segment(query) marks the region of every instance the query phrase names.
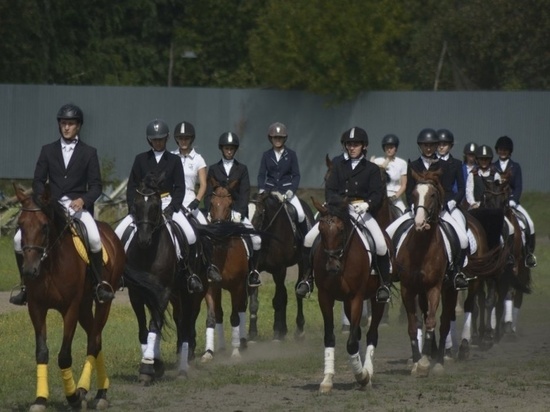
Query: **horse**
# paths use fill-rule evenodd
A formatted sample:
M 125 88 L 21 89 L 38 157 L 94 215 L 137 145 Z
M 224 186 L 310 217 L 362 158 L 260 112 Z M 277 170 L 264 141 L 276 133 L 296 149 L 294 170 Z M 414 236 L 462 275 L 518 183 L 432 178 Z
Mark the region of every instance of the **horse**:
M 222 277 L 221 285 L 211 284 L 205 297 L 207 308 L 206 331 L 206 349 L 201 359 L 202 363 L 210 361 L 214 355 L 214 332 L 216 331 L 220 350 L 225 349 L 225 344 L 223 328 L 223 310 L 221 302 L 222 289 L 227 290 L 231 297 L 231 310 L 230 320 L 232 328 L 231 340 L 232 348 L 232 358 L 240 358 L 240 350 L 247 347 L 246 331 L 247 289 L 247 280 L 249 269 L 247 247 L 242 235 L 250 232 L 240 224 L 231 222 L 231 216 L 233 201 L 232 192 L 240 182 L 234 180 L 230 181 L 228 185 L 219 183 L 216 179 L 210 178 L 209 184 L 213 188 L 209 212 L 209 218 L 212 224 L 221 227 L 226 227 L 227 235 L 223 240 L 214 243 L 212 256 L 213 262 L 219 269 Z
M 108 406 L 107 395 L 109 383 L 102 347 L 102 333 L 110 312 L 111 302 L 96 303 L 94 312 L 94 293 L 90 279 L 87 275 L 87 264 L 82 256 L 86 254 L 84 246 L 82 254 L 77 249 L 84 245 L 80 242 L 76 247 L 72 232 L 74 225 L 62 205 L 50 196 L 49 187 L 37 200 L 26 194 L 22 188 L 14 185 L 16 196 L 22 207 L 17 222 L 22 234 L 23 260 L 21 271 L 27 291 L 28 309 L 35 333 L 36 346 L 37 380 L 36 399 L 31 407 L 31 411 L 45 411 L 49 394 L 48 379 L 48 368 L 49 352 L 47 341 L 46 315 L 49 309 L 57 310 L 63 318 L 63 336 L 58 358 L 58 365 L 61 371 L 65 396 L 71 407 L 79 409 L 87 407 L 86 395 L 90 389 L 92 371 L 96 368 L 97 393 L 90 406 L 99 409 L 104 409 Z M 110 226 L 102 222 L 97 222 L 102 242 L 105 262 L 102 277 L 112 285 L 118 285 L 124 269 L 125 256 L 123 246 Z M 87 334 L 86 358 L 78 384 L 75 384 L 72 371 L 72 344 L 78 322 Z
M 404 236 L 398 247 L 394 272 L 401 281 L 401 297 L 407 313 L 408 329 L 411 345 L 413 366 L 411 374 L 419 377 L 430 375 L 430 358 L 433 354 L 436 361 L 434 372 L 443 371 L 445 345 L 445 341 L 450 328 L 450 321 L 456 304 L 457 292 L 449 285 L 444 283 L 448 260 L 446 252 L 445 242 L 439 226 L 439 217 L 443 207 L 444 192 L 439 179 L 442 171 L 427 171 L 421 174 L 417 173 L 413 170 L 412 175 L 417 183 L 413 191 L 414 211 L 415 209 L 414 225 Z M 418 304 L 424 317 L 425 335 L 421 354 L 418 341 L 417 328 L 416 297 L 418 297 Z M 436 314 L 441 300 L 442 306 L 439 346 L 435 340 Z
M 288 331 L 286 317 L 286 310 L 288 298 L 285 282 L 288 267 L 298 264 L 299 273 L 296 285 L 300 282 L 303 276 L 302 254 L 303 240 L 297 233 L 297 229 L 293 220 L 288 202 L 283 202 L 273 193 L 265 191 L 252 200 L 252 207 L 254 211 L 251 221 L 254 228 L 262 233 L 262 246 L 259 261 L 258 270 L 271 273 L 275 284 L 275 294 L 272 301 L 274 311 L 273 340 L 284 340 Z M 249 310 L 250 314 L 249 339 L 254 340 L 257 335 L 257 314 L 259 306 L 258 295 L 258 288 L 252 288 L 249 292 L 250 305 Z M 297 298 L 297 309 L 295 338 L 303 337 L 305 320 L 303 313 L 303 303 L 301 298 Z M 304 201 L 300 199 L 306 218 L 310 224 L 314 220 L 312 210 Z
M 142 351 L 142 357 L 139 368 L 139 382 L 147 386 L 156 378 L 160 378 L 165 371 L 160 351 L 160 342 L 163 327 L 166 323 L 166 311 L 168 304 L 172 304 L 177 334 L 177 351 L 180 355 L 179 374 L 187 377 L 188 361 L 194 358 L 195 338 L 195 323 L 203 294 L 190 294 L 187 290 L 170 231 L 163 215 L 160 190 L 163 174 L 148 173 L 136 190 L 134 201 L 135 234 L 131 240 L 126 253 L 127 267 L 125 272 L 131 305 L 138 321 L 138 337 Z M 182 254 L 185 258 L 185 263 L 189 265 L 189 245 L 182 245 Z M 203 283 L 206 284 L 206 276 L 202 273 L 198 273 Z M 150 321 L 147 327 L 146 307 L 150 313 Z
M 331 202 L 324 206 L 315 199 L 311 200 L 320 214 L 319 224 L 320 242 L 313 252 L 313 267 L 318 293 L 318 300 L 324 323 L 324 340 L 325 352 L 324 377 L 319 389 L 323 393 L 330 392 L 333 386 L 334 366 L 335 361 L 334 354 L 335 340 L 333 307 L 336 300 L 343 301 L 345 314 L 350 320 L 350 331 L 347 342 L 347 351 L 356 381 L 362 386 L 366 386 L 372 379 L 374 371 L 373 361 L 374 351 L 378 342 L 378 327 L 382 318 L 385 304 L 376 302 L 375 294 L 380 282 L 379 276 L 371 275 L 372 261 L 372 252 L 366 249 L 349 212 L 348 202 Z M 372 318 L 366 337 L 366 352 L 361 356 L 359 345 L 361 338 L 360 324 L 362 313 L 363 303 L 366 299 L 370 299 L 372 310 Z

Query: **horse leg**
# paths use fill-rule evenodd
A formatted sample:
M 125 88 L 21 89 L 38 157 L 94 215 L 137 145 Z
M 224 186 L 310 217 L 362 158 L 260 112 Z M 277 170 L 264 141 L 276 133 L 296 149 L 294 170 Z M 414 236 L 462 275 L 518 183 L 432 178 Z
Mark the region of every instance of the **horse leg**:
M 318 289 L 318 294 L 319 306 L 321 310 L 324 323 L 324 378 L 320 385 L 319 391 L 322 393 L 327 393 L 331 391 L 333 387 L 333 377 L 335 373 L 335 346 L 334 323 L 333 309 L 334 305 L 334 298 L 325 291 Z
M 471 340 L 472 320 L 472 314 L 474 310 L 475 301 L 477 294 L 477 281 L 475 283 L 470 281 L 470 285 L 467 296 L 464 302 L 464 322 L 462 331 L 461 342 L 458 351 L 458 360 L 461 361 L 468 360 L 470 356 L 470 344 Z
M 344 301 L 346 313 L 350 321 L 350 333 L 348 337 L 346 348 L 349 356 L 349 360 L 351 368 L 357 382 L 363 387 L 367 385 L 369 381 L 369 376 L 363 368 L 363 363 L 361 359 L 359 348 L 359 344 L 361 336 L 360 324 L 363 306 L 363 300 L 361 296 L 356 295 L 351 301 Z
M 494 342 L 494 329 L 492 325 L 492 321 L 493 311 L 495 307 L 496 295 L 495 281 L 492 279 L 487 281 L 487 290 L 486 297 L 484 302 L 485 308 L 485 324 L 483 336 L 480 343 L 480 348 L 483 350 L 488 350 L 493 346 Z
M 235 301 L 234 305 L 236 306 L 239 318 L 239 331 L 240 349 L 243 350 L 247 349 L 248 345 L 247 335 L 246 328 L 246 320 L 247 300 L 246 289 L 243 285 L 233 292 L 235 296 Z
M 246 337 L 243 336 L 243 333 L 246 329 L 246 297 L 244 293 L 244 287 L 243 290 L 232 290 L 230 295 L 231 297 L 231 303 L 232 311 L 230 317 L 230 321 L 232 328 L 231 342 L 232 346 L 232 353 L 231 357 L 234 359 L 241 359 L 240 348 L 246 348 Z
M 207 309 L 206 324 L 206 331 L 205 350 L 201 358 L 202 363 L 210 362 L 213 359 L 215 350 L 215 345 L 214 341 L 215 329 L 219 325 L 221 325 L 221 330 L 223 334 L 223 312 L 221 306 L 221 288 L 216 285 L 210 285 L 205 296 L 205 300 Z
M 255 341 L 257 337 L 258 333 L 257 326 L 257 317 L 259 306 L 258 292 L 258 288 L 248 288 L 249 300 L 249 331 L 248 336 L 249 338 L 249 342 Z
M 297 305 L 296 324 L 296 329 L 294 335 L 295 340 L 303 340 L 305 337 L 304 327 L 305 325 L 305 319 L 303 311 L 303 298 L 296 296 Z M 298 260 L 298 278 L 296 283 L 296 287 L 300 281 L 303 280 L 303 275 L 304 267 L 301 257 Z
M 378 303 L 375 298 L 371 298 L 370 302 L 371 312 L 371 321 L 366 336 L 366 347 L 363 365 L 363 372 L 366 373 L 369 382 L 371 384 L 374 373 L 374 365 L 373 361 L 374 355 L 374 351 L 377 346 L 378 340 L 378 329 L 386 312 L 387 305 L 383 303 Z M 363 305 L 366 306 L 366 300 Z
M 444 372 L 443 368 L 444 364 L 446 348 L 446 342 L 451 331 L 451 323 L 455 314 L 455 308 L 456 308 L 458 292 L 454 288 L 448 287 L 443 291 L 442 308 L 440 319 L 440 326 L 439 330 L 440 334 L 439 341 L 439 347 L 437 348 L 436 363 L 434 367 L 434 373 L 438 374 Z
M 286 320 L 286 311 L 288 299 L 288 296 L 285 284 L 286 274 L 286 267 L 280 267 L 278 270 L 273 272 L 273 277 L 275 284 L 275 294 L 272 303 L 274 311 L 274 320 L 273 329 L 274 335 L 273 340 L 276 341 L 284 340 L 288 331 Z
M 418 362 L 417 375 L 419 377 L 426 377 L 429 375 L 430 359 L 433 355 L 434 348 L 436 348 L 435 338 L 436 314 L 440 302 L 441 296 L 440 288 L 436 287 L 429 290 L 426 295 L 428 305 L 427 306 L 427 313 L 425 321 L 426 332 L 425 335 L 425 339 L 422 351 L 422 356 Z
M 48 373 L 49 351 L 47 344 L 47 327 L 46 320 L 47 310 L 35 307 L 31 300 L 28 305 L 29 313 L 33 326 L 35 334 L 35 343 L 36 349 L 35 353 L 36 365 L 36 399 L 29 410 L 39 412 L 46 410 L 46 404 L 49 396 Z
M 408 334 L 410 339 L 412 354 L 412 360 L 413 366 L 411 374 L 416 374 L 417 364 L 421 357 L 420 353 L 418 337 L 418 319 L 416 311 L 416 297 L 403 283 L 401 286 L 401 294 L 403 307 L 407 316 L 408 329 Z

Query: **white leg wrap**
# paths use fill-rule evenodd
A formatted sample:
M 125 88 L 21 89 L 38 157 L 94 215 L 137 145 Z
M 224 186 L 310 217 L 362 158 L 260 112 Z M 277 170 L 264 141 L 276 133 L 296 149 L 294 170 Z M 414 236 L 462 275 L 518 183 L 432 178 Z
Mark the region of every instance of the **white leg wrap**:
M 141 344 L 141 351 L 143 357 L 147 348 L 147 344 Z
M 369 316 L 368 311 L 368 304 L 366 299 L 363 303 L 362 314 L 362 318 L 367 318 Z
M 456 321 L 451 321 L 450 326 L 450 333 L 452 344 L 452 348 L 456 349 L 454 350 L 458 349 L 458 339 L 456 327 Z
M 464 324 L 462 332 L 462 339 L 466 339 L 469 343 L 471 340 L 471 327 L 472 313 L 470 312 L 465 312 L 464 315 Z
M 360 355 L 361 354 L 357 353 L 353 355 L 349 355 L 349 360 L 352 371 L 354 375 L 361 375 L 362 373 L 362 364 L 361 360 Z
M 239 312 L 239 334 L 240 338 L 246 339 L 247 335 L 246 328 L 246 313 L 244 312 Z
M 504 321 L 507 322 L 512 322 L 513 318 L 512 312 L 513 306 L 513 301 L 511 300 L 505 300 L 505 308 Z
M 370 379 L 372 379 L 372 377 L 374 373 L 374 346 L 372 345 L 368 345 L 366 350 L 366 354 L 365 359 L 364 368 L 367 372 Z
M 330 374 L 334 375 L 335 367 L 334 369 L 335 363 L 335 349 L 330 347 L 326 348 L 325 347 L 324 356 L 324 373 L 325 375 Z
M 342 304 L 342 325 L 349 326 L 350 326 L 350 322 L 346 315 L 345 314 L 343 303 Z
M 147 341 L 147 345 L 143 355 L 143 358 L 148 359 L 154 359 L 154 350 L 155 344 L 157 337 L 156 333 L 152 332 L 148 333 Z
M 233 349 L 234 348 L 239 348 L 240 346 L 240 333 L 239 326 L 235 327 L 232 327 L 232 337 L 231 341 Z
M 180 361 L 179 370 L 187 372 L 189 368 L 188 359 L 188 353 L 189 349 L 188 342 L 183 342 L 181 346 L 180 357 Z
M 225 349 L 225 345 L 224 328 L 222 323 L 217 323 L 215 327 L 215 328 L 217 343 L 218 350 Z
M 494 307 L 491 312 L 491 327 L 493 330 L 496 329 L 496 310 Z
M 210 351 L 214 352 L 214 328 L 208 327 L 210 328 L 206 328 L 206 336 L 205 349 L 206 351 L 210 350 Z
M 423 330 L 420 328 L 417 329 L 417 333 L 418 347 L 420 352 L 422 352 L 423 344 Z
M 512 312 L 512 328 L 515 333 L 516 330 L 518 319 L 520 309 L 515 307 L 513 307 Z

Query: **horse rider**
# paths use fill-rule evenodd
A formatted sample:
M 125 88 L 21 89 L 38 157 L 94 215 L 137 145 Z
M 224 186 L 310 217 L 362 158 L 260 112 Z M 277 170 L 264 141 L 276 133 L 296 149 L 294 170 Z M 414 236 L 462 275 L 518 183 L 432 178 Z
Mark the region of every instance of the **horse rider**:
M 162 119 L 154 119 L 146 126 L 146 138 L 151 150 L 136 155 L 128 180 L 126 196 L 129 214 L 120 222 L 115 231 L 119 238 L 123 239 L 125 232 L 130 226 L 134 226 L 133 208 L 136 189 L 148 173 L 153 172 L 158 174 L 165 173 L 161 189 L 161 199 L 163 214 L 177 224 L 182 230 L 187 239 L 189 246 L 195 245 L 197 239 L 194 230 L 183 212 L 182 204 L 185 196 L 185 179 L 181 161 L 179 157 L 167 151 L 166 146 L 169 135 L 168 125 Z M 199 293 L 203 291 L 203 286 L 200 278 L 189 270 L 183 256 L 180 256 L 179 266 L 186 278 L 188 290 L 192 293 Z M 207 271 L 208 279 L 213 282 L 221 282 L 221 277 L 215 266 L 210 264 Z
M 308 231 L 308 223 L 300 200 L 296 195 L 300 181 L 300 175 L 299 164 L 296 152 L 286 146 L 288 135 L 287 127 L 283 123 L 275 122 L 268 127 L 268 139 L 272 147 L 263 153 L 257 178 L 259 194 L 265 191 L 276 192 L 282 194 L 282 200 L 289 202 L 296 209 L 298 227 L 303 239 Z
M 466 199 L 472 210 L 480 207 L 484 192 L 484 185 L 482 180 L 489 181 L 499 182 L 502 180 L 500 175 L 492 165 L 493 153 L 492 149 L 486 145 L 479 145 L 475 151 L 475 156 L 477 165 L 468 175 L 466 182 Z
M 534 254 L 536 240 L 534 223 L 526 210 L 521 206 L 520 201 L 522 190 L 522 172 L 520 164 L 512 160 L 511 156 L 514 147 L 512 139 L 507 136 L 498 137 L 495 147 L 498 157 L 498 159 L 492 164 L 501 175 L 505 173 L 510 173 L 509 182 L 511 193 L 508 201 L 510 207 L 520 214 L 524 216 L 527 223 L 527 226 L 521 221 L 524 219 L 518 219 L 523 227 L 525 234 L 525 249 L 526 251 L 525 266 L 532 268 L 537 266 L 537 260 Z
M 407 165 L 406 161 L 396 156 L 400 142 L 398 137 L 392 133 L 384 136 L 381 143 L 382 149 L 385 153 L 385 157 L 374 158 L 373 162 L 384 169 L 385 169 L 388 179 L 386 183 L 386 188 L 388 199 L 403 212 L 405 209 L 405 205 L 401 197 L 405 193 L 407 178 Z
M 96 298 L 99 303 L 110 301 L 114 298 L 114 292 L 112 286 L 102 279 L 102 248 L 99 230 L 93 216 L 93 209 L 94 203 L 102 193 L 102 182 L 97 150 L 93 147 L 86 144 L 79 135 L 83 122 L 83 111 L 77 106 L 71 103 L 63 105 L 58 111 L 57 116 L 58 127 L 61 137 L 52 143 L 43 146 L 36 164 L 32 186 L 35 199 L 39 198 L 43 193 L 48 180 L 52 198 L 58 200 L 64 207 L 69 215 L 81 221 L 85 227 L 90 249 L 90 267 Z M 16 259 L 20 274 L 23 261 L 21 239 L 21 234 L 18 230 L 14 238 L 14 246 Z M 26 291 L 22 282 L 20 293 L 10 298 L 10 303 L 23 306 L 26 302 Z
M 325 197 L 328 202 L 334 198 L 346 198 L 350 203 L 350 214 L 355 222 L 362 226 L 366 227 L 374 239 L 377 257 L 373 261 L 381 278 L 380 285 L 376 292 L 376 298 L 378 302 L 386 303 L 390 301 L 390 258 L 384 235 L 377 222 L 371 215 L 380 205 L 383 197 L 383 187 L 380 174 L 380 168 L 366 159 L 366 155 L 369 141 L 366 131 L 359 127 L 354 127 L 344 132 L 342 137 L 347 155 L 335 159 L 332 170 L 326 181 L 325 190 Z M 304 269 L 304 280 L 297 285 L 296 294 L 303 297 L 307 296 L 313 289 L 313 277 L 310 254 L 313 243 L 319 233 L 318 222 L 307 234 L 304 241 L 303 259 Z
M 418 173 L 423 173 L 427 171 L 435 171 L 442 169 L 441 182 L 445 190 L 446 203 L 440 215 L 441 219 L 451 225 L 459 239 L 460 249 L 449 266 L 447 275 L 452 278 L 455 289 L 459 290 L 468 288 L 468 280 L 465 275 L 461 270 L 464 264 L 468 249 L 469 242 L 466 231 L 465 223 L 460 223 L 452 217 L 450 212 L 454 210 L 461 199 L 458 195 L 452 196 L 452 183 L 456 175 L 456 170 L 451 169 L 448 162 L 441 160 L 437 157 L 436 152 L 439 146 L 439 138 L 435 130 L 430 128 L 422 129 L 417 137 L 417 143 L 421 155 L 417 160 L 409 161 L 408 177 L 407 181 L 406 196 L 408 207 L 408 212 L 393 222 L 386 230 L 389 236 L 393 238 L 396 231 L 406 220 L 414 219 L 414 204 L 412 195 L 417 182 L 412 176 L 412 170 Z M 464 195 L 464 189 L 462 186 L 462 198 Z M 462 178 L 462 171 L 460 167 L 460 175 Z
M 203 213 L 200 211 L 199 206 L 206 193 L 207 185 L 207 165 L 202 155 L 197 152 L 193 146 L 195 139 L 195 129 L 193 125 L 185 120 L 176 125 L 174 132 L 174 138 L 179 148 L 171 152 L 180 157 L 184 172 L 185 182 L 185 193 L 183 205 L 201 224 L 205 225 L 208 223 Z M 198 183 L 198 192 L 194 192 Z
M 465 145 L 463 152 L 463 158 L 462 167 L 465 184 L 468 176 L 470 172 L 475 169 L 477 165 L 476 156 L 476 150 L 478 146 L 475 142 L 470 142 Z
M 222 154 L 220 161 L 209 166 L 207 182 L 208 182 L 207 193 L 205 199 L 205 203 L 207 210 L 209 210 L 213 189 L 209 183 L 212 178 L 218 182 L 227 184 L 233 181 L 238 181 L 239 183 L 232 193 L 233 203 L 233 209 L 231 212 L 231 218 L 233 222 L 242 223 L 246 228 L 254 228 L 248 217 L 248 205 L 250 198 L 250 180 L 247 166 L 235 159 L 235 155 L 239 148 L 240 143 L 239 138 L 235 133 L 225 132 L 220 135 L 218 142 L 218 146 Z M 258 265 L 261 246 L 261 237 L 258 235 L 251 235 L 252 248 L 251 255 L 249 259 L 249 266 L 248 285 L 251 287 L 258 287 L 262 285 L 258 269 Z

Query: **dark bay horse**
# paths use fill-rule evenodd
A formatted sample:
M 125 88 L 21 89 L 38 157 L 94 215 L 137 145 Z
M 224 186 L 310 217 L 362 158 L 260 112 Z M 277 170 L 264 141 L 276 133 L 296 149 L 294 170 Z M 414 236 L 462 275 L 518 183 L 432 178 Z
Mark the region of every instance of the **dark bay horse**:
M 172 304 L 178 339 L 176 348 L 180 354 L 180 374 L 186 377 L 188 368 L 187 360 L 194 358 L 195 338 L 195 323 L 203 294 L 189 294 L 184 277 L 179 268 L 178 259 L 170 231 L 162 213 L 160 186 L 164 175 L 148 174 L 136 190 L 134 201 L 134 222 L 136 230 L 127 250 L 127 265 L 125 277 L 132 276 L 127 283 L 131 305 L 136 315 L 138 323 L 138 338 L 141 345 L 142 355 L 139 370 L 139 381 L 146 386 L 164 373 L 164 365 L 161 357 L 160 342 L 163 328 L 166 322 L 166 311 L 168 304 Z M 186 264 L 189 264 L 189 245 L 182 245 L 182 255 L 186 257 Z M 198 272 L 204 285 L 207 284 L 205 275 Z M 150 320 L 147 326 L 146 307 L 150 313 Z
M 299 272 L 297 283 L 303 278 L 302 255 L 303 240 L 299 234 L 294 222 L 290 216 L 290 210 L 294 209 L 287 201 L 281 202 L 277 196 L 269 192 L 262 192 L 251 202 L 255 210 L 251 220 L 255 229 L 266 234 L 263 238 L 258 270 L 268 272 L 272 274 L 276 289 L 272 302 L 274 311 L 273 340 L 284 340 L 288 331 L 286 317 L 286 312 L 288 297 L 285 282 L 288 267 L 298 264 Z M 257 314 L 259 306 L 258 295 L 258 288 L 250 288 L 250 311 L 249 339 L 254 340 L 257 335 Z M 295 337 L 303 336 L 305 320 L 303 313 L 303 300 L 297 297 L 297 309 Z M 312 210 L 304 201 L 300 199 L 306 218 L 310 224 L 314 220 Z
M 232 192 L 239 183 L 237 180 L 230 181 L 228 185 L 222 184 L 212 178 L 209 183 L 213 189 L 209 212 L 210 221 L 225 231 L 226 235 L 222 240 L 214 242 L 212 258 L 215 265 L 219 268 L 222 279 L 221 285 L 217 284 L 211 284 L 205 297 L 207 308 L 206 333 L 206 350 L 201 359 L 205 363 L 214 357 L 214 332 L 217 332 L 219 349 L 225 349 L 223 326 L 222 289 L 227 290 L 231 297 L 231 310 L 230 320 L 232 331 L 231 335 L 232 357 L 236 358 L 240 357 L 240 349 L 245 349 L 247 344 L 246 332 L 247 286 L 247 279 L 249 271 L 247 247 L 242 235 L 250 233 L 242 224 L 230 222 L 233 202 Z
M 428 172 L 421 174 L 412 171 L 413 177 L 417 183 L 413 192 L 414 208 L 415 212 L 414 225 L 405 235 L 398 249 L 396 259 L 396 271 L 401 283 L 401 297 L 407 313 L 409 335 L 411 344 L 413 363 L 412 375 L 427 376 L 430 370 L 430 358 L 433 354 L 436 361 L 436 371 L 442 370 L 444 361 L 445 341 L 450 328 L 450 320 L 455 308 L 457 294 L 453 287 L 444 287 L 444 281 L 448 260 L 443 236 L 439 226 L 440 213 L 443 206 L 444 193 L 439 179 L 442 171 Z M 424 318 L 425 336 L 421 355 L 417 335 L 416 297 Z M 443 297 L 440 327 L 439 348 L 435 340 L 436 313 Z
M 376 302 L 375 294 L 380 282 L 379 277 L 371 275 L 371 252 L 366 249 L 349 214 L 348 202 L 333 203 L 323 206 L 313 198 L 313 204 L 320 213 L 319 225 L 320 243 L 313 253 L 313 267 L 318 293 L 318 299 L 324 322 L 324 341 L 325 351 L 324 378 L 320 385 L 320 392 L 331 392 L 333 385 L 333 377 L 335 373 L 334 356 L 335 341 L 333 308 L 336 300 L 343 301 L 345 314 L 350 320 L 350 332 L 347 342 L 347 349 L 352 370 L 357 381 L 361 386 L 365 386 L 371 381 L 374 371 L 373 361 L 374 351 L 378 342 L 378 327 L 383 314 L 385 304 Z M 370 298 L 372 310 L 372 319 L 366 337 L 366 353 L 360 354 L 361 329 L 360 325 L 363 301 Z
M 96 369 L 97 393 L 91 407 L 105 409 L 108 405 L 106 396 L 109 384 L 102 348 L 102 331 L 106 323 L 110 312 L 111 302 L 96 304 L 94 313 L 94 294 L 91 282 L 87 273 L 87 265 L 77 250 L 71 232 L 71 222 L 64 208 L 56 201 L 50 198 L 48 189 L 37 201 L 25 194 L 22 188 L 15 186 L 16 196 L 22 206 L 21 213 L 18 219 L 18 226 L 22 234 L 23 257 L 22 274 L 27 291 L 28 309 L 35 332 L 36 345 L 37 379 L 36 398 L 31 408 L 32 411 L 45 411 L 49 394 L 48 381 L 48 371 L 49 351 L 47 344 L 46 316 L 49 309 L 57 310 L 63 318 L 63 336 L 58 358 L 58 365 L 61 371 L 65 395 L 72 408 L 86 408 L 86 396 L 90 388 L 92 370 Z M 106 223 L 98 222 L 104 253 L 103 279 L 115 286 L 118 285 L 124 269 L 125 256 L 123 247 L 113 230 Z M 87 355 L 80 379 L 76 385 L 73 377 L 71 347 L 78 322 L 87 334 Z

